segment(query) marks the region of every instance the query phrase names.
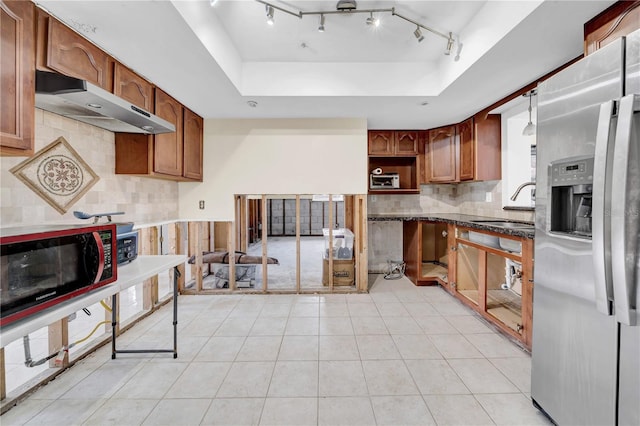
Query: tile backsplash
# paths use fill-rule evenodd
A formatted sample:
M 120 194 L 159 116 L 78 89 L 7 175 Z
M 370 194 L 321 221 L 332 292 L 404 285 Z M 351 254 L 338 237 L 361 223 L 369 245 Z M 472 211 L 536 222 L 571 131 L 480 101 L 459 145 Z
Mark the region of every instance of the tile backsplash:
M 125 215 L 112 217 L 115 222 L 132 221 L 138 225 L 178 219 L 178 184 L 174 182 L 142 177 L 119 175 L 115 175 L 115 140 L 114 133 L 42 110 L 36 108 L 35 148 L 36 152 L 62 135 L 101 179 L 63 215 L 58 212 L 11 173 L 10 169 L 25 160 L 26 157 L 0 157 L 0 164 L 0 223 L 0 227 L 25 226 L 36 224 L 68 224 L 89 223 L 73 217 L 73 211 L 78 210 L 91 213 L 123 211 Z

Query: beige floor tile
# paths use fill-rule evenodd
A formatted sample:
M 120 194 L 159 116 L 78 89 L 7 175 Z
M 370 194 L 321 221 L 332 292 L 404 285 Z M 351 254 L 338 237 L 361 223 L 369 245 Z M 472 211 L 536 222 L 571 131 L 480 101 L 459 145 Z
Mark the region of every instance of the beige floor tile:
M 328 302 L 326 303 L 321 303 L 319 307 L 319 311 L 320 317 L 349 317 L 349 311 L 346 303 L 340 303 Z
M 250 397 L 266 397 L 275 362 L 236 362 L 233 363 L 216 396 L 217 398 L 234 397 L 239 397 L 243 398 Z
M 416 395 L 420 393 L 416 386 L 412 377 L 404 362 L 400 360 L 372 360 L 370 361 L 363 361 L 362 364 L 368 389 L 370 395 L 378 395 L 382 396 L 397 395 Z
M 373 299 L 371 298 L 370 294 L 358 293 L 353 293 L 349 294 L 346 294 L 345 297 L 347 303 L 351 305 L 353 304 L 362 303 L 372 303 Z
M 160 400 L 154 399 L 110 399 L 103 405 L 90 417 L 82 425 L 95 426 L 111 425 L 115 426 L 130 425 L 138 425 L 142 423 L 158 404 Z
M 318 418 L 318 402 L 317 398 L 266 398 L 259 425 L 294 425 L 298 426 L 311 425 L 316 425 Z
M 246 336 L 250 331 L 255 321 L 255 318 L 228 318 L 219 326 L 214 335 L 217 336 Z
M 315 302 L 313 303 L 297 303 L 292 306 L 290 313 L 290 317 L 319 317 L 319 303 Z
M 400 359 L 401 357 L 391 336 L 387 335 L 365 335 L 361 336 L 356 336 L 356 339 L 361 360 L 373 360 L 396 359 Z
M 533 406 L 531 400 L 520 393 L 515 394 L 494 394 L 476 395 L 476 398 L 496 424 L 508 426 L 515 425 L 521 425 L 525 426 L 532 425 L 551 425 L 552 423 L 538 410 Z
M 202 362 L 207 361 L 233 361 L 237 355 L 244 342 L 245 338 L 244 336 L 212 336 L 209 340 L 202 348 L 199 353 L 195 356 L 194 361 Z
M 44 408 L 25 424 L 32 426 L 40 425 L 45 426 L 55 426 L 59 425 L 63 426 L 81 424 L 95 413 L 106 401 L 105 399 L 60 399 Z M 5 426 L 4 415 L 1 422 Z
M 349 313 L 351 317 L 379 317 L 380 315 L 374 302 L 370 302 L 368 303 L 348 303 L 348 307 Z
M 352 335 L 348 336 L 319 336 L 319 360 L 360 360 L 360 356 L 355 336 Z
M 405 309 L 409 312 L 411 316 L 415 317 L 436 316 L 440 316 L 440 313 L 435 309 L 433 305 L 425 301 L 418 302 L 415 300 L 420 300 L 423 298 L 416 298 L 406 302 L 404 304 Z
M 475 394 L 486 393 L 515 393 L 519 392 L 518 388 L 512 383 L 496 368 L 487 359 L 449 359 L 448 361 L 451 366 L 471 392 Z
M 494 423 L 476 399 L 471 395 L 427 395 L 425 400 L 430 411 L 438 425 L 447 425 L 458 426 L 463 425 L 467 426 L 486 425 L 493 425 Z
M 394 295 L 395 302 L 389 302 L 385 301 L 380 303 L 376 298 L 376 305 L 379 312 L 382 317 L 410 317 L 411 315 L 402 302 L 398 302 Z
M 375 418 L 369 397 L 327 397 L 318 399 L 318 425 L 335 426 L 369 426 L 375 424 Z
M 414 317 L 414 318 L 425 334 L 431 335 L 434 334 L 459 334 L 458 330 L 451 325 L 444 317 L 440 316 L 422 316 L 420 317 Z
M 316 397 L 318 394 L 318 361 L 277 361 L 275 367 L 267 395 L 269 397 Z
M 285 335 L 318 335 L 319 331 L 319 317 L 289 317 L 285 330 Z
M 471 334 L 465 337 L 486 357 L 491 358 L 520 357 L 529 357 L 528 353 L 521 349 L 501 335 L 497 334 Z
M 482 354 L 462 335 L 444 334 L 439 334 L 435 335 L 430 335 L 430 338 L 440 353 L 447 359 L 462 358 L 483 358 Z
M 259 318 L 284 317 L 288 317 L 291 310 L 292 303 L 266 303 L 262 308 L 258 317 Z
M 413 334 L 424 334 L 422 329 L 414 319 L 410 317 L 388 317 L 383 319 L 386 327 L 390 333 L 394 335 Z
M 318 360 L 319 344 L 318 342 L 319 338 L 318 336 L 285 336 L 283 337 L 278 358 L 280 360 Z
M 319 361 L 319 396 L 323 397 L 330 396 L 367 396 L 368 392 L 361 361 Z
M 531 392 L 531 357 L 525 358 L 493 358 L 488 360 L 509 379 L 513 383 L 517 386 L 520 391 L 526 394 Z
M 417 287 L 413 287 L 404 290 L 395 292 L 395 294 L 399 301 L 404 302 L 413 303 L 417 301 L 424 301 L 422 295 Z
M 284 334 L 285 328 L 289 317 L 265 317 L 259 316 L 256 320 L 249 334 L 249 335 L 254 336 L 281 336 Z
M 452 316 L 447 316 L 446 320 L 454 326 L 459 332 L 463 334 L 482 333 L 494 333 L 493 329 L 483 320 L 478 318 L 477 316 L 469 315 L 454 315 Z
M 404 359 L 442 359 L 442 356 L 433 344 L 428 336 L 421 334 L 408 334 L 404 335 L 391 335 L 399 352 Z
M 319 324 L 319 335 L 353 335 L 354 333 L 353 327 L 351 322 L 349 318 L 333 317 L 321 317 Z
M 218 390 L 221 384 L 228 372 L 232 364 L 228 362 L 192 362 L 188 366 L 173 384 L 165 394 L 165 398 L 213 398 Z
M 440 302 L 433 305 L 438 313 L 444 316 L 473 315 L 473 311 L 468 308 L 458 301 L 454 299 L 449 302 Z
M 101 366 L 74 386 L 69 389 L 60 399 L 96 399 L 109 398 L 123 386 L 141 367 L 140 361 L 120 360 L 111 360 L 115 362 L 105 364 Z
M 278 357 L 279 352 L 282 340 L 282 336 L 248 336 L 245 341 L 236 358 L 236 361 L 275 361 Z
M 371 299 L 380 307 L 381 304 L 392 303 L 400 303 L 400 301 L 397 297 L 394 292 L 390 291 L 386 291 L 382 292 L 371 291 L 370 294 Z
M 142 424 L 152 426 L 171 426 L 180 425 L 182 426 L 199 425 L 204 417 L 211 403 L 211 399 L 162 399 Z
M 185 370 L 189 364 L 181 362 L 175 362 L 173 363 L 147 363 L 128 381 L 116 392 L 112 398 L 119 399 L 154 399 L 158 400 L 162 398 L 178 378 Z
M 222 426 L 234 425 L 239 426 L 249 426 L 258 425 L 264 404 L 265 398 L 220 398 L 213 400 L 209 408 L 202 421 L 201 425 Z
M 470 393 L 468 389 L 460 379 L 455 372 L 445 360 L 406 360 L 405 363 L 410 373 L 422 394 L 424 395 L 459 394 L 466 394 Z
M 18 404 L 2 415 L 0 422 L 3 426 L 13 426 L 24 425 L 40 413 L 44 409 L 56 400 L 38 399 L 29 398 L 18 403 Z
M 372 396 L 371 400 L 376 420 L 376 424 L 380 426 L 386 425 L 390 426 L 405 425 L 434 425 L 436 424 L 421 396 Z
M 351 317 L 351 320 L 354 332 L 357 335 L 388 335 L 389 332 L 382 318 L 380 317 Z

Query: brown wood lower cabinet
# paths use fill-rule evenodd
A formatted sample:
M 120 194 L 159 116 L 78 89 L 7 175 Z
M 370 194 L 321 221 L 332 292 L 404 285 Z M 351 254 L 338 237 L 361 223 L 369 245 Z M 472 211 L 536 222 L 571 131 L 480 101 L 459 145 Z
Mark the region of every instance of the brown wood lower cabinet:
M 446 288 L 461 301 L 498 327 L 504 332 L 522 343 L 527 348 L 531 350 L 533 270 L 533 239 L 517 237 L 461 227 L 456 227 L 454 243 L 450 249 L 456 260 L 454 267 L 449 269 L 449 282 Z M 509 251 L 483 244 L 484 237 L 490 241 L 505 240 L 515 251 Z M 475 232 L 481 239 L 470 238 L 469 232 Z
M 438 222 L 418 221 L 404 221 L 403 226 L 403 255 L 405 263 L 405 274 L 415 285 L 425 285 L 440 284 L 447 287 L 448 281 L 448 266 L 449 262 L 448 245 L 448 235 L 453 226 Z
M 531 350 L 532 322 L 533 273 L 533 239 L 500 234 L 488 231 L 481 231 L 456 225 L 437 222 L 421 221 L 404 221 L 403 226 L 403 254 L 406 265 L 405 274 L 415 285 L 440 285 L 474 311 Z M 496 248 L 500 238 L 512 251 Z M 482 244 L 485 238 L 490 243 L 495 240 L 496 244 Z M 470 239 L 469 232 L 475 232 L 475 238 Z

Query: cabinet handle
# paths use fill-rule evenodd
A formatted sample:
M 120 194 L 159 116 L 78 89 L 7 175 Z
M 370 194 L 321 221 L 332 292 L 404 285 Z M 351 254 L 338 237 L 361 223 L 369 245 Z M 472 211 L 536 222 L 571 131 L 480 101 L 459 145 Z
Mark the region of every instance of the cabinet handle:
M 452 288 L 455 289 L 456 289 L 457 285 L 456 282 L 452 282 L 451 285 Z
M 445 230 L 443 230 L 442 233 L 442 237 L 446 238 L 448 236 L 448 232 Z
M 518 333 L 521 333 L 524 328 L 521 324 L 516 324 L 516 329 Z
M 457 249 L 457 247 L 453 246 L 452 248 L 451 246 L 451 251 L 456 251 Z

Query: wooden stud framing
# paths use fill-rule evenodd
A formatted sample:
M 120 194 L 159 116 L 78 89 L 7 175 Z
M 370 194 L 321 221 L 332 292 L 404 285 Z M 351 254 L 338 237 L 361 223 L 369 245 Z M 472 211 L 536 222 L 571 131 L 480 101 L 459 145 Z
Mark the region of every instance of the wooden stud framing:
M 262 291 L 266 293 L 268 285 L 267 254 L 267 230 L 264 225 L 262 228 L 262 272 L 263 280 Z M 266 224 L 267 218 L 267 208 L 266 210 L 267 196 L 262 194 L 262 222 Z
M 235 255 L 236 247 L 233 229 L 233 222 L 227 222 L 225 227 L 227 236 L 227 241 L 226 245 L 229 256 L 229 289 L 233 291 L 236 290 L 236 272 Z
M 170 229 L 170 235 L 172 235 L 171 229 L 173 231 L 173 235 L 171 239 L 172 254 L 187 254 L 188 250 L 184 243 L 184 223 L 180 222 L 174 224 Z M 185 269 L 186 271 L 185 264 L 180 264 L 182 265 L 178 265 L 178 269 L 181 275 L 178 280 L 178 289 L 180 293 L 184 292 L 185 288 Z
M 147 255 L 158 255 L 158 247 L 159 243 L 158 234 L 158 227 L 154 226 L 153 227 L 145 228 L 140 231 L 142 252 Z M 143 282 L 143 310 L 151 310 L 157 303 L 159 298 L 158 295 L 158 276 L 156 275 Z
M 296 213 L 296 221 L 295 225 L 296 229 L 296 293 L 300 293 L 301 283 L 301 258 L 300 243 L 301 245 L 300 236 L 300 206 L 301 208 L 300 199 L 300 195 L 296 195 L 296 207 L 295 205 Z
M 483 250 L 478 250 L 478 270 L 483 272 L 478 274 L 478 307 L 482 312 L 486 312 L 487 288 L 487 252 Z
M 334 273 L 333 250 L 333 243 L 334 245 L 333 236 L 333 228 L 334 230 L 333 221 L 333 197 L 330 193 L 329 197 L 328 214 L 328 223 L 329 221 L 328 230 L 329 243 L 328 264 L 328 279 L 329 291 L 333 293 L 334 281 Z
M 521 296 L 522 304 L 522 331 L 524 339 L 524 343 L 527 348 L 531 349 L 532 345 L 532 330 L 533 302 L 534 280 L 533 272 L 534 240 L 527 238 L 522 241 L 522 292 Z M 525 259 L 533 259 L 529 262 L 525 261 Z
M 367 195 L 356 195 L 354 198 L 354 230 L 355 236 L 354 257 L 356 264 L 356 272 L 355 276 L 356 282 L 356 289 L 360 292 L 368 292 L 368 252 L 367 233 L 368 229 L 367 218 Z
M 51 324 L 48 328 L 48 353 L 53 353 L 61 350 L 61 348 L 69 345 L 68 322 L 68 317 L 65 317 Z M 65 367 L 69 365 L 68 351 L 63 358 L 62 366 Z M 56 367 L 54 358 L 53 360 L 49 360 L 49 367 Z

